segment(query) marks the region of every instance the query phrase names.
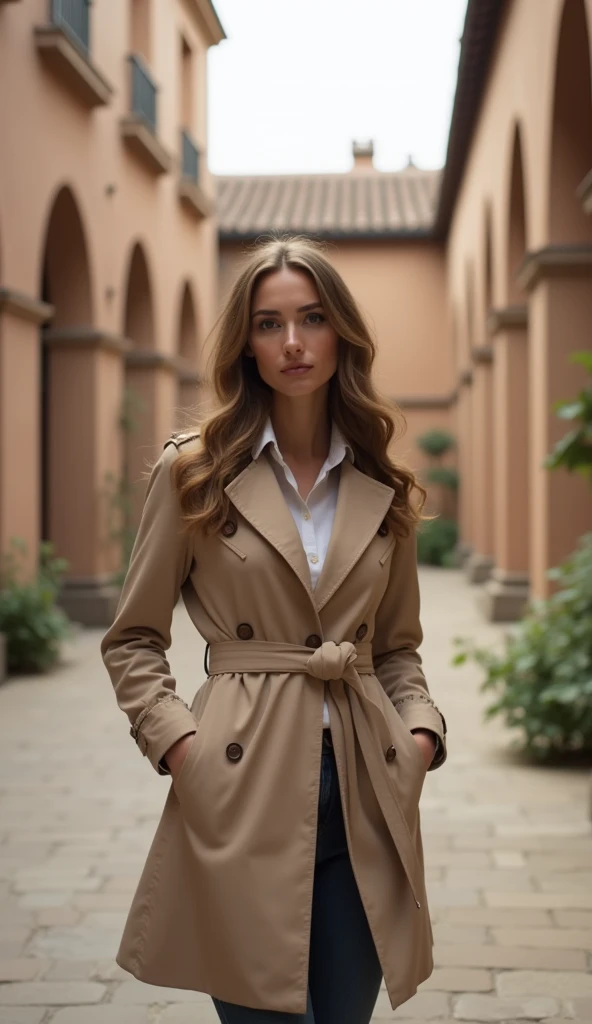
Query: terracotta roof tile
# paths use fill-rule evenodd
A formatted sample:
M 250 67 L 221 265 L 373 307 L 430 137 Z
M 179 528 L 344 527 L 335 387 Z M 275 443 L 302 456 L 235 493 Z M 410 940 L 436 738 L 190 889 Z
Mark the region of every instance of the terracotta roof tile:
M 391 237 L 429 234 L 434 225 L 441 171 L 425 171 L 410 167 L 398 172 L 386 173 L 376 171 L 338 174 L 217 177 L 219 233 L 222 238 L 231 239 L 252 238 L 271 230 L 310 234 L 325 237 Z

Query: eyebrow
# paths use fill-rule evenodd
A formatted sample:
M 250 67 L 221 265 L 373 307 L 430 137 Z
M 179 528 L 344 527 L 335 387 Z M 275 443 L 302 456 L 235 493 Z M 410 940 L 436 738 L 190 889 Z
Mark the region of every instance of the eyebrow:
M 281 310 L 260 309 L 252 314 L 251 319 L 259 315 L 281 315 Z M 322 302 L 316 301 L 298 308 L 296 312 L 303 312 L 312 310 L 316 308 L 322 307 Z

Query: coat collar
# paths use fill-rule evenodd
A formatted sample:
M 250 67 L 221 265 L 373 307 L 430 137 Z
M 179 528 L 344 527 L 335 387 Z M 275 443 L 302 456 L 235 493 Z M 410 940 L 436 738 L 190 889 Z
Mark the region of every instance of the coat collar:
M 357 470 L 347 458 L 341 464 L 336 514 L 326 559 L 316 589 L 312 587 L 309 567 L 299 534 L 268 458 L 260 457 L 249 464 L 225 489 L 225 493 L 240 513 L 282 556 L 296 573 L 317 611 L 321 609 L 345 580 L 375 535 L 392 502 L 395 490 Z

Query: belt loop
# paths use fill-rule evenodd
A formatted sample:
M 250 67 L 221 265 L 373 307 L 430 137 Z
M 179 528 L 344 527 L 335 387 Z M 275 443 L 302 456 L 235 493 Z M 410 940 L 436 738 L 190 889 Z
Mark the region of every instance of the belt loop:
M 204 670 L 207 676 L 211 675 L 210 674 L 209 667 L 209 660 L 210 644 L 207 642 L 204 655 Z

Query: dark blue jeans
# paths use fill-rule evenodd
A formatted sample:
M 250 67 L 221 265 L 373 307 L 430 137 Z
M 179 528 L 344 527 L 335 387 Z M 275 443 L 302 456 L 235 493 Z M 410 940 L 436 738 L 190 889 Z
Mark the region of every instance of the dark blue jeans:
M 307 1011 L 304 1015 L 252 1009 L 214 999 L 214 1004 L 222 1024 L 369 1024 L 381 984 L 382 973 L 351 865 L 346 839 L 335 759 L 329 732 L 324 732 L 318 814 L 318 827 L 312 913 L 308 1001 Z

